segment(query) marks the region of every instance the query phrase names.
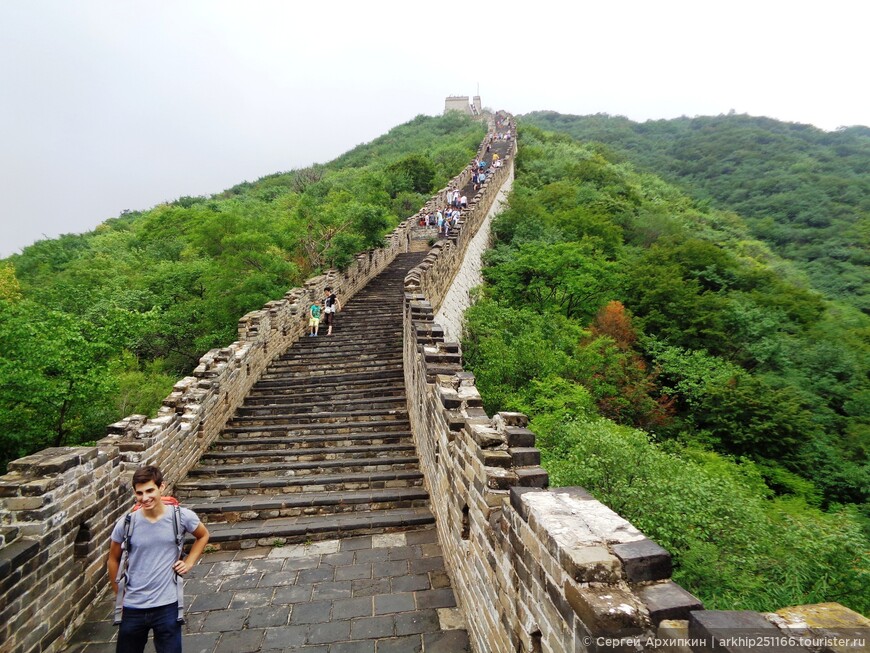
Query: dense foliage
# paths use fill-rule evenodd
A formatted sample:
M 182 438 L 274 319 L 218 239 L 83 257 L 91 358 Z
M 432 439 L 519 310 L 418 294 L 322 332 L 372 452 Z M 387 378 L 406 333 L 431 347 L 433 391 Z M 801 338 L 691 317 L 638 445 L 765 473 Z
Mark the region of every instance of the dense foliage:
M 484 126 L 455 113 L 444 117 L 419 117 L 325 165 L 269 176 L 210 197 L 188 197 L 106 221 L 90 233 L 40 241 L 0 264 L 0 454 L 0 464 L 48 446 L 75 444 L 103 437 L 106 425 L 131 413 L 152 414 L 178 377 L 190 371 L 204 351 L 234 341 L 238 319 L 328 266 L 345 267 L 357 252 L 382 243 L 383 235 L 413 213 L 472 158 L 484 134 Z
M 870 426 L 868 318 L 851 306 L 830 302 L 805 285 L 804 277 L 749 234 L 747 226 L 734 214 L 711 209 L 654 176 L 638 173 L 597 144 L 585 144 L 521 123 L 516 179 L 507 208 L 493 223 L 496 246 L 488 253 L 480 299 L 466 314 L 465 359 L 476 376 L 487 410 L 517 410 L 529 413 L 555 484 L 582 484 L 676 554 L 677 578 L 712 607 L 768 609 L 809 601 L 834 600 L 867 612 L 868 540 L 866 514 L 870 477 L 867 466 Z
M 755 237 L 767 242 L 777 253 L 796 262 L 811 280 L 816 290 L 870 312 L 870 274 L 868 270 L 870 238 L 870 128 L 858 126 L 828 132 L 806 125 L 744 115 L 686 118 L 635 123 L 625 118 L 603 115 L 577 116 L 540 112 L 525 116 L 526 121 L 546 129 L 565 132 L 585 141 L 599 141 L 638 167 L 676 183 L 695 197 L 736 212 L 745 219 Z

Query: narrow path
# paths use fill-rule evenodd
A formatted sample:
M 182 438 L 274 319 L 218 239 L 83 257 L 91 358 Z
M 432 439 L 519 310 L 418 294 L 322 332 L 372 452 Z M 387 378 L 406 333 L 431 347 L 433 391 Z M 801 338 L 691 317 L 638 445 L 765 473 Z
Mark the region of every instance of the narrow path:
M 371 282 L 339 312 L 332 336 L 304 337 L 270 365 L 213 446 L 175 490 L 178 498 L 206 521 L 216 551 L 205 555 L 185 583 L 189 617 L 184 636 L 185 653 L 245 653 L 271 651 L 316 653 L 461 652 L 471 650 L 445 569 L 408 422 L 402 367 L 402 312 L 404 276 L 426 253 L 400 255 L 384 273 Z M 107 653 L 113 650 L 116 631 L 109 620 L 110 604 L 105 599 L 73 637 L 70 650 L 79 653 Z

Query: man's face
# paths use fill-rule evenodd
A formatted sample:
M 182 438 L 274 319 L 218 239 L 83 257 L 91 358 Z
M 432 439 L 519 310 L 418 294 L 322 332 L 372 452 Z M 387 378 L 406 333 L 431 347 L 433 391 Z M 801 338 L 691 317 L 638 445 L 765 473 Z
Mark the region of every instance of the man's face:
M 149 482 L 137 484 L 134 489 L 137 501 L 143 509 L 148 510 L 154 508 L 157 503 L 161 501 L 163 486 L 158 487 L 154 481 L 150 480 Z

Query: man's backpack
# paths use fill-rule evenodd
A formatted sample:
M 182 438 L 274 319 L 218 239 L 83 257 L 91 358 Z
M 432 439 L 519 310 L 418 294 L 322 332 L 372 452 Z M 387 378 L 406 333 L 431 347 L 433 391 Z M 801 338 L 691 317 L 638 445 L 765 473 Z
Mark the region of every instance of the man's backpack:
M 121 543 L 122 553 L 117 575 L 115 581 L 119 588 L 116 596 L 113 625 L 120 625 L 123 609 L 123 603 L 127 581 L 127 573 L 133 528 L 133 516 L 139 508 L 138 504 L 125 516 L 124 525 L 124 538 Z M 163 503 L 173 509 L 173 521 L 175 540 L 178 551 L 178 559 L 182 559 L 184 554 L 184 540 L 185 534 L 181 519 L 181 510 L 178 501 L 173 497 L 162 497 Z M 174 578 L 176 586 L 178 609 L 177 619 L 178 623 L 185 623 L 184 610 L 183 581 L 176 572 Z

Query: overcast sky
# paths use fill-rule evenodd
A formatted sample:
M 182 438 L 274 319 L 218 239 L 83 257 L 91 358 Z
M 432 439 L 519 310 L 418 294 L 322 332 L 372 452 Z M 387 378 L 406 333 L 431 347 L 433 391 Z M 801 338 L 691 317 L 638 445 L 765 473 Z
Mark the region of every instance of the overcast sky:
M 552 0 L 435 2 L 208 0 L 0 0 L 0 258 L 44 237 L 88 231 L 126 209 L 142 210 L 183 195 L 214 194 L 242 181 L 327 160 L 420 114 L 440 114 L 446 95 L 474 95 L 479 85 L 484 106 L 520 113 L 543 109 L 578 114 L 605 112 L 640 120 L 738 112 L 812 124 L 827 129 L 870 122 L 868 39 L 870 4 L 861 0 L 829 0 L 824 3 L 764 0 L 722 2 L 626 0 L 556 2 Z

